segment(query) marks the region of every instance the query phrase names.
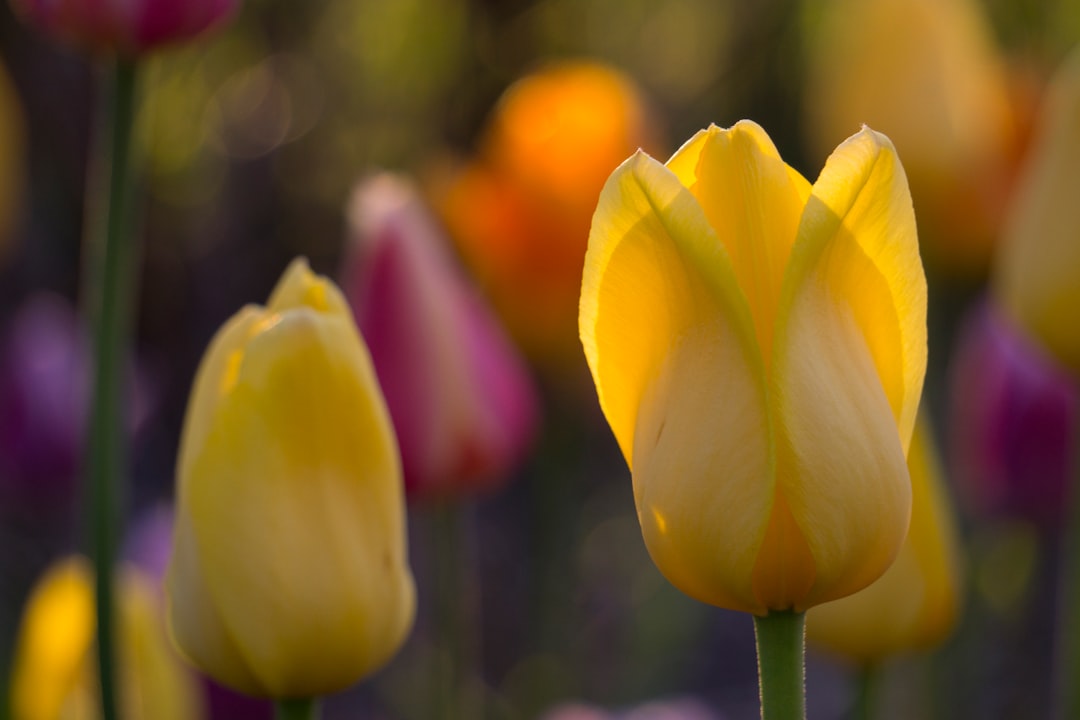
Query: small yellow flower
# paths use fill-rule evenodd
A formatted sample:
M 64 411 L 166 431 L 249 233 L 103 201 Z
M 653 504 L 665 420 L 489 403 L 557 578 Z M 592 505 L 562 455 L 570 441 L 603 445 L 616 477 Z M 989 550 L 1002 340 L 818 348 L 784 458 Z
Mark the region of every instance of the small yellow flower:
M 907 460 L 912 482 L 913 505 L 910 529 L 896 561 L 877 581 L 858 593 L 814 608 L 807 614 L 807 640 L 861 663 L 877 662 L 899 652 L 930 649 L 942 642 L 954 628 L 959 611 L 960 581 L 959 543 L 950 504 L 943 485 L 943 474 L 929 428 L 921 422 L 915 431 Z
M 693 597 L 718 606 L 760 614 L 785 609 L 799 610 L 858 591 L 882 574 L 898 552 L 908 526 L 912 490 L 904 459 L 916 416 L 926 365 L 926 288 L 905 174 L 888 138 L 865 128 L 835 150 L 813 187 L 782 160 L 764 130 L 744 120 L 728 130 L 712 127 L 697 134 L 663 166 L 641 151 L 616 169 L 602 192 L 589 239 L 580 307 L 580 334 L 602 407 L 631 470 L 639 519 L 651 557 L 674 585 Z
M 407 562 L 402 478 L 396 442 L 368 354 L 342 294 L 328 279 L 314 276 L 302 259 L 288 268 L 265 308 L 250 305 L 231 319 L 214 338 L 199 369 L 186 418 L 178 467 L 178 503 L 173 555 L 166 582 L 171 630 L 182 652 L 216 680 L 248 694 L 284 698 L 321 695 L 343 689 L 384 664 L 397 651 L 412 625 L 416 592 Z
M 96 635 L 92 572 L 86 560 L 75 556 L 54 565 L 39 582 L 29 600 L 20 629 L 12 679 L 12 707 L 16 720 L 93 720 L 100 717 L 94 641 Z M 132 720 L 194 720 L 205 715 L 199 684 L 173 652 L 166 635 L 161 600 L 152 580 L 133 567 L 124 567 L 118 578 L 120 696 L 125 718 Z
M 1052 82 L 1042 107 L 1029 159 L 1020 179 L 1016 197 L 1010 208 L 997 269 L 996 289 L 1008 314 L 1075 372 L 1080 371 L 1080 327 L 1076 319 L 1080 301 L 1080 207 L 1077 190 L 1080 185 L 1080 51 L 1079 47 L 1066 60 Z

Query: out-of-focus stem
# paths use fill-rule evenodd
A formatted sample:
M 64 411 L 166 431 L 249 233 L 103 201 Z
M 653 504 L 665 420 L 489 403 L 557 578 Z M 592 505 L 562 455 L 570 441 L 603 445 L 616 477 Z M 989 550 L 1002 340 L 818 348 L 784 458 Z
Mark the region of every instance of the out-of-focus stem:
M 94 218 L 102 225 L 90 227 L 92 243 L 87 245 L 90 265 L 88 296 L 93 324 L 94 369 L 89 427 L 86 485 L 90 548 L 95 567 L 95 594 L 102 716 L 105 720 L 118 719 L 115 665 L 113 575 L 120 494 L 127 471 L 124 414 L 124 367 L 130 343 L 133 310 L 135 251 L 132 224 L 133 177 L 131 152 L 137 70 L 135 61 L 117 59 L 113 72 L 100 156 L 96 160 L 101 176 L 91 179 L 107 190 Z

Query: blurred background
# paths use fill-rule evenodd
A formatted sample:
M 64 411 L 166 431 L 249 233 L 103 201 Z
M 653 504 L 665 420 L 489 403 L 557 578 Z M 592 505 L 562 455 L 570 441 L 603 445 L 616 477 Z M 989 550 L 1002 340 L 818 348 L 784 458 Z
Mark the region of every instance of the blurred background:
M 1048 716 L 1064 477 L 1068 474 L 1076 400 L 1072 375 L 1005 321 L 995 299 L 999 254 L 1010 211 L 1038 134 L 1045 90 L 1080 36 L 1080 6 L 1069 0 L 742 2 L 720 0 L 246 0 L 234 21 L 188 46 L 157 52 L 145 66 L 139 112 L 141 273 L 136 347 L 130 361 L 133 474 L 125 505 L 128 558 L 160 573 L 183 413 L 198 362 L 217 327 L 246 303 L 263 302 L 285 266 L 297 254 L 347 287 L 359 276 L 384 200 L 355 189 L 379 170 L 406 176 L 450 275 L 473 291 L 512 344 L 516 433 L 497 453 L 476 440 L 485 478 L 456 466 L 432 493 L 417 479 L 410 488 L 410 548 L 421 601 L 416 628 L 404 651 L 376 677 L 326 704 L 326 718 L 434 719 L 448 672 L 474 718 L 755 718 L 759 712 L 751 618 L 698 604 L 669 586 L 647 557 L 634 511 L 629 472 L 601 415 L 576 334 L 576 303 L 589 218 L 605 177 L 639 145 L 664 160 L 698 129 L 751 117 L 767 130 L 786 161 L 813 181 L 830 151 L 865 122 L 893 137 L 910 179 L 930 289 L 930 362 L 925 397 L 960 538 L 956 621 L 933 648 L 876 659 L 881 718 L 1030 718 Z M 54 45 L 19 21 L 0 6 L 0 457 L 0 686 L 10 676 L 26 600 L 47 566 L 84 546 L 79 475 L 88 358 L 80 314 L 84 201 L 102 72 L 92 60 Z M 811 718 L 850 717 L 862 661 L 812 650 L 807 669 Z M 269 717 L 269 709 L 212 690 L 213 718 Z M 440 625 L 455 616 L 465 664 L 454 664 Z M 369 337 L 381 373 L 396 361 Z M 447 524 L 458 541 L 446 557 Z

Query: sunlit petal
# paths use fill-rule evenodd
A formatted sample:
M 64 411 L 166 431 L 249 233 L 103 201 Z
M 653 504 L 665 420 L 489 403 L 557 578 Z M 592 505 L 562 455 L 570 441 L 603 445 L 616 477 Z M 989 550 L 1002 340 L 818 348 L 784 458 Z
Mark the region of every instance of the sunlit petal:
M 617 169 L 605 187 L 593 223 L 584 276 L 580 318 L 581 336 L 605 414 L 633 472 L 635 498 L 647 546 L 660 569 L 681 590 L 706 602 L 756 612 L 764 610 L 751 593 L 750 573 L 773 500 L 772 454 L 763 369 L 747 307 L 726 254 L 695 200 L 671 172 L 641 152 Z

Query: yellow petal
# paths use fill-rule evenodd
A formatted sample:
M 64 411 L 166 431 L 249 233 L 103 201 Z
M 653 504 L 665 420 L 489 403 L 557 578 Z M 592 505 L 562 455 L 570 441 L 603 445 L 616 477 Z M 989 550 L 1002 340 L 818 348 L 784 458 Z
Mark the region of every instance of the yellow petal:
M 1080 52 L 1078 48 L 1066 61 L 1055 77 L 1042 108 L 1034 146 L 1018 187 L 1017 195 L 1010 210 L 996 280 L 996 287 L 1010 315 L 1074 371 L 1080 370 L 1080 335 L 1075 314 L 1080 306 L 1080 204 L 1077 200 L 1077 188 L 1080 183 Z
M 75 557 L 69 559 L 50 569 L 30 595 L 20 629 L 14 658 L 11 693 L 13 713 L 22 720 L 57 720 L 70 696 L 78 690 L 86 670 L 86 660 L 95 635 L 94 604 L 91 567 L 84 559 Z
M 304 265 L 292 266 L 264 311 L 252 310 L 228 326 L 210 347 L 193 399 L 180 455 L 177 554 L 169 579 L 174 635 L 186 654 L 220 680 L 255 694 L 285 697 L 321 695 L 344 688 L 383 664 L 398 648 L 410 626 L 414 609 L 414 587 L 406 562 L 403 497 L 397 449 L 369 359 L 339 291 L 325 279 L 316 279 Z M 198 407 L 204 386 L 219 391 L 211 414 Z M 217 627 L 194 629 L 189 624 L 209 617 Z
M 807 615 L 807 635 L 809 641 L 863 663 L 879 662 L 896 653 L 931 648 L 944 640 L 955 624 L 959 609 L 960 581 L 957 534 L 952 517 L 952 510 L 943 485 L 943 475 L 928 427 L 919 423 L 913 437 L 908 462 L 912 482 L 913 504 L 910 530 L 897 559 L 884 575 L 865 589 L 847 597 L 812 608 Z
M 168 574 L 166 578 L 167 620 L 169 631 L 177 648 L 189 661 L 224 685 L 249 695 L 265 694 L 264 687 L 252 673 L 249 662 L 241 653 L 212 600 L 200 567 L 189 520 L 186 514 L 177 513 L 174 529 L 173 547 Z M 182 582 L 174 582 L 173 577 L 182 578 Z
M 716 234 L 727 250 L 739 284 L 749 303 L 755 324 L 757 339 L 766 363 L 770 363 L 774 320 L 785 268 L 810 186 L 799 174 L 783 162 L 771 140 L 761 127 L 744 119 L 728 130 L 713 126 L 696 134 L 667 164 L 697 199 Z
M 910 484 L 904 460 L 919 403 L 926 362 L 926 285 L 919 256 L 912 208 L 903 170 L 888 139 L 866 128 L 840 146 L 830 158 L 816 183 L 803 215 L 787 274 L 779 312 L 772 379 L 780 432 L 778 438 L 778 483 L 813 557 L 817 572 L 813 587 L 797 609 L 854 592 L 877 578 L 891 564 L 906 532 L 910 509 Z
M 603 409 L 632 471 L 636 504 L 647 548 L 664 575 L 685 593 L 717 606 L 763 613 L 750 587 L 751 569 L 764 533 L 774 494 L 771 441 L 763 366 L 748 308 L 726 253 L 697 202 L 672 172 L 641 152 L 616 169 L 602 192 L 589 239 L 580 310 L 581 337 Z
M 122 642 L 120 674 L 121 696 L 124 706 L 124 717 L 130 720 L 193 720 L 206 716 L 202 700 L 203 690 L 199 682 L 180 661 L 168 642 L 157 583 L 132 565 L 121 568 L 119 580 L 120 630 Z

